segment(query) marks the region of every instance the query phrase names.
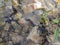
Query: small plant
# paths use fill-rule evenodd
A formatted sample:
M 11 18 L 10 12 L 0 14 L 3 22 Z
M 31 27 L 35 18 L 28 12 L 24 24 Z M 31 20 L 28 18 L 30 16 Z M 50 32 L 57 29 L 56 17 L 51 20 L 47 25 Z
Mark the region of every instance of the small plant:
M 54 19 L 53 22 L 54 24 L 58 24 L 59 22 L 59 20 L 58 19 Z
M 54 25 L 56 25 L 56 30 L 52 31 L 53 32 L 54 38 L 53 40 L 51 40 L 52 45 L 57 39 L 59 34 L 59 31 L 60 30 L 58 26 L 58 23 L 59 23 L 58 17 L 56 17 L 56 19 L 52 19 L 51 23 L 49 22 L 48 14 L 51 10 L 50 11 L 44 11 L 44 13 L 42 15 L 40 15 L 40 25 L 42 25 L 45 26 L 45 29 L 40 31 L 44 31 L 46 33 L 45 31 L 46 31 L 45 29 L 46 29 L 46 21 L 48 21 L 47 23 L 49 23 L 49 26 L 50 26 L 50 24 L 52 24 L 53 23 Z M 45 36 L 49 36 L 47 34 L 49 34 L 50 32 L 48 32 L 48 30 L 47 30 L 47 34 Z M 46 38 L 48 40 L 47 37 Z M 41 27 L 40 28 L 41 28 Z M 44 31 L 45 30 L 45 31 Z M 43 33 L 42 33 L 43 34 Z M 45 38 L 45 37 L 44 37 Z M 49 45 L 49 44 L 48 45 Z

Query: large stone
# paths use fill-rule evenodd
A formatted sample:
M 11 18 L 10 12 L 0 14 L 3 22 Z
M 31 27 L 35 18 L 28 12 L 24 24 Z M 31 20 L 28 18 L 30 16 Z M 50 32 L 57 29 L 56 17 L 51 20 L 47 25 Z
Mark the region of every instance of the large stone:
M 40 1 L 38 0 L 33 0 L 32 3 L 29 4 L 29 2 L 27 5 L 23 5 L 22 10 L 23 8 L 24 13 L 32 12 L 32 11 L 42 8 L 42 5 Z
M 14 44 L 17 43 L 21 42 L 23 39 L 24 38 L 20 35 L 16 35 L 18 34 L 14 33 L 9 35 L 12 37 L 12 41 Z
M 23 18 L 28 19 L 34 23 L 32 24 L 39 25 L 39 21 L 40 19 L 39 15 L 34 14 L 31 12 L 29 13 L 27 13 L 23 15 Z
M 40 40 L 39 35 L 37 29 L 39 27 L 35 26 L 36 27 L 33 27 L 32 31 L 30 31 L 30 33 L 27 38 L 28 41 L 29 39 L 35 42 L 35 43 L 39 43 L 39 38 Z

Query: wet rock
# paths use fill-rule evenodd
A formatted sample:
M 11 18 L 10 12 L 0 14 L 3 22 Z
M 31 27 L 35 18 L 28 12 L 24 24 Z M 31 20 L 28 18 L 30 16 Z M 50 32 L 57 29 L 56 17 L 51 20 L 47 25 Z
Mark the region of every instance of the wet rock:
M 7 30 L 8 31 L 10 26 L 7 22 L 4 28 L 4 30 Z
M 28 39 L 29 39 L 35 42 L 35 43 L 39 43 L 39 35 L 37 31 L 37 27 L 38 28 L 36 25 L 35 27 L 33 27 L 32 31 L 30 33 L 27 38 Z
M 0 0 L 1 4 L 0 2 L 0 45 L 51 45 L 52 42 L 54 38 L 53 39 L 53 34 L 55 33 L 53 33 L 55 29 L 59 27 L 60 23 L 60 21 L 59 22 L 58 24 L 55 24 L 51 21 L 55 19 L 56 19 L 56 18 L 60 20 L 60 18 L 58 18 L 60 17 L 56 15 L 60 15 L 56 13 L 59 13 L 60 9 L 59 11 L 59 4 L 57 5 L 55 1 L 56 0 L 11 0 L 13 1 L 9 0 Z M 44 22 L 40 24 L 40 19 L 41 21 L 40 15 L 42 14 L 43 16 L 43 14 L 46 9 L 46 11 L 51 10 L 53 11 L 50 11 L 47 15 L 49 16 L 45 18 L 49 19 Z M 54 45 L 59 44 L 59 38 L 60 38 L 59 36 L 57 41 L 56 39 L 56 44 L 54 41 Z M 6 16 L 7 16 L 7 18 L 3 18 Z M 58 10 L 57 8 L 58 6 Z M 44 8 L 45 10 L 43 10 Z M 40 9 L 37 9 L 38 8 Z
M 4 0 L 1 0 L 0 3 L 0 7 L 4 6 Z
M 34 43 L 34 41 L 30 40 L 28 40 L 27 45 L 40 45 L 38 43 Z
M 50 0 L 44 0 L 42 1 L 44 6 L 46 10 L 53 10 L 51 9 L 55 8 L 56 2 L 53 0 L 54 1 Z
M 10 41 L 9 40 L 8 45 L 13 45 L 12 41 Z
M 21 19 L 22 15 L 21 13 L 16 13 L 13 17 L 14 20 Z
M 25 19 L 28 19 L 32 21 L 34 23 L 32 24 L 39 25 L 39 21 L 40 19 L 39 15 L 35 15 L 31 12 L 29 13 L 28 13 L 24 15 L 23 15 Z
M 22 41 L 23 39 L 23 37 L 14 33 L 9 35 L 12 37 L 12 42 L 15 44 Z
M 0 38 L 0 42 L 2 42 L 2 38 Z

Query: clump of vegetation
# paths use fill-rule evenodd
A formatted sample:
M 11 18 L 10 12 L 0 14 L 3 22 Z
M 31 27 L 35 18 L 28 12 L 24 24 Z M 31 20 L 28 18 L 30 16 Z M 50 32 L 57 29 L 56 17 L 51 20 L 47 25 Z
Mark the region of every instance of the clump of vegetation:
M 53 44 L 55 40 L 56 41 L 58 37 L 59 34 L 59 31 L 60 30 L 58 25 L 59 24 L 59 18 L 58 18 L 58 15 L 56 15 L 57 17 L 52 17 L 52 20 L 49 20 L 49 18 L 51 19 L 51 18 L 49 17 L 50 15 L 47 14 L 52 11 L 51 10 L 50 11 L 45 11 L 45 10 L 43 10 L 45 12 L 42 15 L 40 15 L 40 24 L 41 25 L 40 28 L 44 28 L 44 30 L 43 29 L 40 30 L 42 31 L 42 36 L 47 39 L 44 39 L 44 44 L 42 43 L 44 45 L 46 42 L 47 41 L 47 43 L 49 42 L 47 38 L 47 36 L 51 35 L 51 34 L 55 36 L 53 36 L 54 39 L 53 40 L 52 39 L 50 39 L 51 42 L 50 43 Z M 55 25 L 57 27 L 53 30 L 54 27 L 53 25 Z M 51 27 L 51 29 L 52 29 L 50 33 L 50 27 Z M 49 29 L 46 29 L 46 28 L 49 28 Z M 49 45 L 48 43 L 47 45 Z M 45 34 L 43 35 L 43 34 Z M 52 26 L 53 26 L 53 27 Z M 53 42 L 53 43 L 52 43 Z

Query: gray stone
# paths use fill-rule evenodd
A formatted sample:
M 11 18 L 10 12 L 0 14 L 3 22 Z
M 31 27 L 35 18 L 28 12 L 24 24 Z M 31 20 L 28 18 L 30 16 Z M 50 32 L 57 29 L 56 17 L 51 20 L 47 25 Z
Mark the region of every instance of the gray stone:
M 35 25 L 39 25 L 39 21 L 40 19 L 39 15 L 35 15 L 31 12 L 26 14 L 25 15 L 24 13 L 23 18 L 28 19 L 30 19 Z

